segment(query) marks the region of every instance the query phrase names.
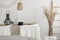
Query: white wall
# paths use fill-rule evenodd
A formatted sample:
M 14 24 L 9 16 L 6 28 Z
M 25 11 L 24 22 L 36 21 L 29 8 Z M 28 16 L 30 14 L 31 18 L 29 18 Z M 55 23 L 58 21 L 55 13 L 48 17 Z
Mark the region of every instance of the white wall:
M 35 21 L 34 16 L 35 13 L 34 10 L 35 7 L 34 0 L 22 0 L 22 1 L 24 8 L 22 11 L 17 10 L 17 4 L 18 2 L 16 4 L 16 5 L 15 5 L 10 8 L 0 8 L 0 16 L 1 20 L 0 18 L 0 23 L 4 23 L 3 22 L 5 18 L 6 10 L 10 10 L 10 16 L 13 21 L 17 18 L 18 21 L 24 21 L 24 22 L 28 21 L 26 22 L 31 21 Z
M 42 40 L 44 40 L 45 36 L 48 36 L 48 30 L 49 28 L 48 25 L 49 27 L 46 16 L 44 15 L 44 11 L 43 7 L 46 8 L 48 8 L 49 10 L 50 6 L 50 0 L 38 0 L 36 8 L 37 10 L 36 9 L 37 16 L 37 20 L 40 26 L 41 30 Z
M 12 21 L 16 23 L 20 21 L 27 22 L 38 22 L 41 30 L 41 35 L 42 39 L 46 36 L 48 35 L 48 24 L 46 16 L 44 15 L 44 11 L 43 6 L 43 4 L 45 8 L 46 6 L 48 9 L 49 4 L 50 4 L 48 0 L 22 0 L 24 8 L 23 11 L 19 11 L 17 10 L 17 6 L 18 0 L 17 3 L 15 5 L 10 8 L 0 8 L 0 24 L 2 24 L 5 18 L 6 10 L 10 10 L 10 17 Z

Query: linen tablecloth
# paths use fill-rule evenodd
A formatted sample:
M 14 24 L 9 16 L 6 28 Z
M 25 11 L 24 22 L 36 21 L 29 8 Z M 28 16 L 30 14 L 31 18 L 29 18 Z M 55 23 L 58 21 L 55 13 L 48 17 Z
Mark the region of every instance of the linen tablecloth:
M 7 36 L 11 35 L 10 32 L 10 25 L 6 26 L 0 26 L 0 36 Z
M 38 39 L 36 40 L 41 40 L 40 33 L 40 28 L 38 24 L 33 24 L 35 25 L 26 25 L 20 26 L 20 36 L 32 37 Z

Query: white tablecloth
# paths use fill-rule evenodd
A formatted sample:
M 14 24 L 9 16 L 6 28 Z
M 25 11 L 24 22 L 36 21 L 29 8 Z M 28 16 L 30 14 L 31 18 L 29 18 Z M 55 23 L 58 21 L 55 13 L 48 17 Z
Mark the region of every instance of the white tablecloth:
M 10 25 L 6 26 L 0 26 L 0 36 L 7 36 L 11 35 L 10 32 Z
M 35 25 L 26 25 L 20 26 L 20 36 L 24 36 L 36 38 L 37 40 L 41 40 L 40 33 L 40 28 L 38 24 L 33 24 Z

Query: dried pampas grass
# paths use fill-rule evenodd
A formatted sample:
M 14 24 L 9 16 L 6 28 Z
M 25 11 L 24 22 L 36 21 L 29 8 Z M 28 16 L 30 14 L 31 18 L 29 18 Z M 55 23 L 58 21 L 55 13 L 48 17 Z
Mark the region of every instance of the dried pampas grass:
M 47 18 L 49 25 L 49 34 L 47 35 L 52 36 L 53 35 L 53 31 L 52 27 L 54 19 L 56 14 L 52 12 L 49 12 L 47 8 L 45 10 L 45 14 Z

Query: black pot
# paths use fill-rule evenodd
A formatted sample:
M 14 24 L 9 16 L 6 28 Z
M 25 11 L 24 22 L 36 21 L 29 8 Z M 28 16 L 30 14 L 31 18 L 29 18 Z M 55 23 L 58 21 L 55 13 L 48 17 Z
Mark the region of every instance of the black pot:
M 23 25 L 23 22 L 18 22 L 18 25 Z

